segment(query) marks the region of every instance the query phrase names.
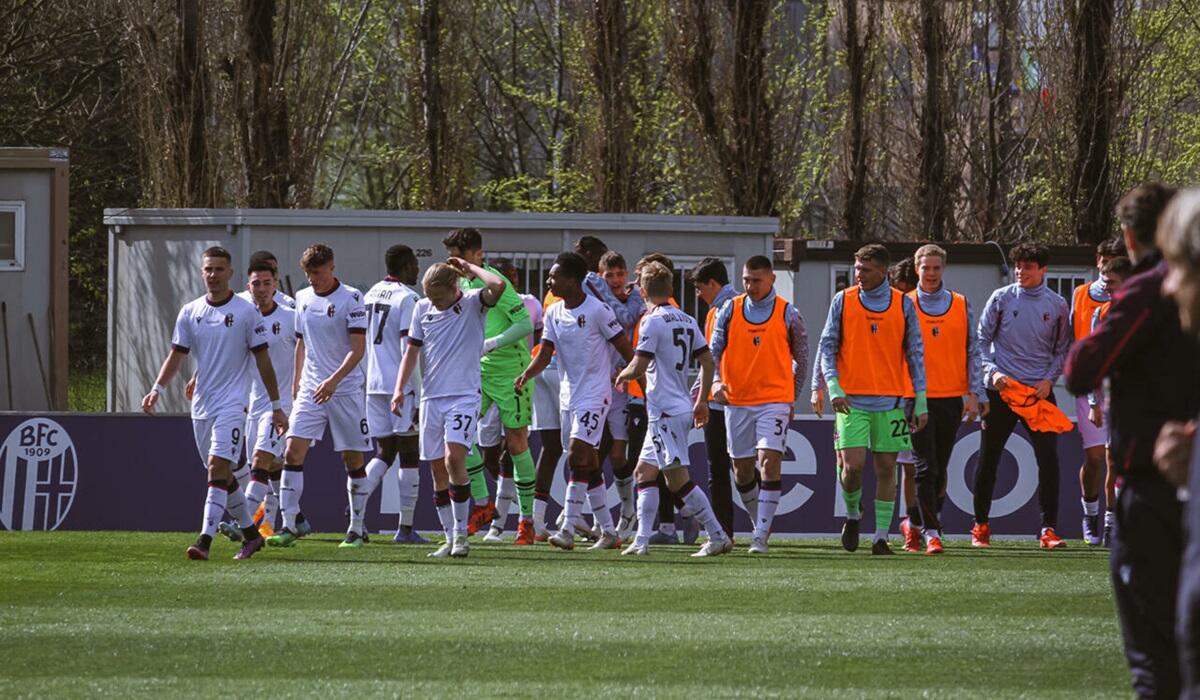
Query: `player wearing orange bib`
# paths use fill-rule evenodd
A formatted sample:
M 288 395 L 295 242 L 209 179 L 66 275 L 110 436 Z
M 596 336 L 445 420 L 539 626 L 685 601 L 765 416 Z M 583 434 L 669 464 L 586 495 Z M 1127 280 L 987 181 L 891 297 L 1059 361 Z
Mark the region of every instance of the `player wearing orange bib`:
M 781 494 L 781 463 L 795 398 L 806 376 L 807 358 L 807 336 L 801 315 L 790 303 L 778 298 L 773 289 L 775 278 L 770 260 L 764 256 L 752 256 L 744 265 L 742 278 L 746 293 L 733 299 L 718 312 L 712 334 L 712 351 L 718 368 L 712 391 L 715 400 L 726 406 L 725 414 L 728 450 L 733 460 L 738 491 L 754 526 L 750 554 L 766 554 L 768 536 Z
M 943 552 L 940 520 L 947 478 L 947 468 L 960 424 L 965 416 L 969 421 L 988 412 L 987 397 L 982 384 L 982 364 L 970 305 L 965 296 L 946 289 L 942 283 L 947 251 L 936 245 L 924 245 L 914 255 L 919 281 L 918 288 L 908 294 L 914 305 L 922 333 L 926 375 L 929 419 L 924 428 L 911 435 L 916 464 L 916 478 L 920 511 L 920 525 L 909 521 L 902 525 L 907 540 L 911 534 L 918 544 L 923 533 L 927 555 Z
M 841 451 L 843 463 L 840 477 L 847 518 L 842 531 L 842 545 L 848 552 L 858 549 L 861 512 L 861 473 L 865 465 L 867 448 L 872 450 L 877 483 L 872 554 L 893 554 L 886 542 L 894 510 L 896 455 L 912 447 L 909 432 L 922 429 L 927 419 L 925 369 L 921 332 L 912 301 L 888 284 L 886 274 L 890 260 L 886 247 L 874 243 L 855 252 L 855 276 L 858 284 L 834 295 L 819 345 L 821 366 L 835 414 L 835 448 Z M 904 398 L 911 389 L 915 397 L 911 424 L 905 413 Z
M 1099 525 L 1099 494 L 1101 478 L 1106 462 L 1108 435 L 1103 423 L 1089 420 L 1090 406 L 1088 396 L 1077 396 L 1076 401 L 1076 424 L 1081 437 L 1084 450 L 1084 461 L 1080 468 L 1079 477 L 1083 512 L 1083 539 L 1090 545 L 1101 545 L 1101 533 Z M 1076 343 L 1091 334 L 1093 317 L 1099 309 L 1109 303 L 1113 290 L 1106 288 L 1102 274 L 1096 281 L 1079 285 L 1074 291 L 1072 298 L 1071 321 L 1073 339 Z M 1098 271 L 1102 271 L 1105 265 L 1115 258 L 1125 256 L 1124 244 L 1118 239 L 1111 239 L 1098 245 L 1096 252 L 1096 266 Z

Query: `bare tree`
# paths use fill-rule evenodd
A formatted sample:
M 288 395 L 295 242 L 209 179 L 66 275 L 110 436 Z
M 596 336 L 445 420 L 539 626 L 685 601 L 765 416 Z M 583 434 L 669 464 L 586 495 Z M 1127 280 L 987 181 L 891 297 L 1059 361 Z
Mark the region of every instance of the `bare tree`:
M 935 241 L 945 241 L 950 198 L 946 176 L 946 117 L 942 91 L 946 52 L 941 0 L 921 0 L 921 47 L 924 54 L 925 76 L 924 96 L 920 119 L 921 132 L 920 177 L 919 196 L 921 203 L 925 237 Z
M 865 203 L 868 184 L 868 160 L 869 136 L 867 131 L 866 114 L 874 62 L 872 58 L 880 4 L 874 0 L 866 0 L 866 18 L 859 19 L 859 0 L 844 0 L 842 9 L 847 80 L 848 121 L 847 148 L 848 167 L 843 182 L 845 192 L 842 223 L 844 235 L 852 241 L 861 241 L 866 239 Z
M 1114 0 L 1081 0 L 1078 4 L 1072 28 L 1073 44 L 1073 68 L 1076 88 L 1074 118 L 1076 149 L 1068 189 L 1068 198 L 1073 216 L 1073 231 L 1075 239 L 1082 244 L 1095 245 L 1111 235 L 1111 221 L 1114 198 L 1112 193 L 1109 148 L 1111 143 L 1115 106 L 1113 67 L 1111 63 L 1114 10 Z

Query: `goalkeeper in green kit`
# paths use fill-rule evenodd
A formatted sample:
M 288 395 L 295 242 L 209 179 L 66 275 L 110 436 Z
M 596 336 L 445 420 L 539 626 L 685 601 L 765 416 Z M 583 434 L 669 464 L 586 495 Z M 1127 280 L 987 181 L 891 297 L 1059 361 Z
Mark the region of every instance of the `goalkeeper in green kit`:
M 506 285 L 498 303 L 488 311 L 485 323 L 485 339 L 481 361 L 482 393 L 479 417 L 481 421 L 495 406 L 504 430 L 506 447 L 513 463 L 520 518 L 515 544 L 534 544 L 534 534 L 532 518 L 535 465 L 528 444 L 528 427 L 531 421 L 533 383 L 527 384 L 521 392 L 514 389 L 514 381 L 531 361 L 526 338 L 534 332 L 533 322 L 520 296 L 511 285 Z M 472 533 L 489 524 L 495 513 L 495 506 L 489 495 L 484 466 L 478 447 L 474 447 L 467 457 L 466 465 L 471 484 L 471 495 L 474 505 L 467 530 Z M 442 242 L 448 254 L 480 266 L 502 277 L 501 273 L 483 264 L 484 254 L 481 233 L 472 227 L 452 231 Z M 459 284 L 463 290 L 482 286 L 481 280 L 462 278 Z

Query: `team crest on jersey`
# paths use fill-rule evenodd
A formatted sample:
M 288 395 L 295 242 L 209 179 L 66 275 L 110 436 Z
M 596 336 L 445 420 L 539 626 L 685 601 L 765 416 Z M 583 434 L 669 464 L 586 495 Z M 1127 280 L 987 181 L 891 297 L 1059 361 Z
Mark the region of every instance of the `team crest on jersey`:
M 67 431 L 59 423 L 47 418 L 37 417 L 25 421 L 11 431 L 0 447 L 0 523 L 6 530 L 54 530 L 62 524 L 73 502 L 78 482 L 78 465 L 77 452 Z
M 580 327 L 585 327 L 586 325 L 586 317 L 585 315 L 581 315 L 577 318 L 577 322 Z
M 331 304 L 327 306 L 326 313 L 327 317 L 332 318 L 335 314 L 336 310 L 335 305 Z
M 1051 320 L 1050 317 L 1051 316 L 1049 312 L 1047 312 L 1043 314 L 1043 320 L 1044 322 L 1048 322 Z
M 879 330 L 879 326 L 878 323 L 872 323 L 870 327 L 871 333 L 873 334 L 877 334 Z
M 278 336 L 281 332 L 281 324 L 278 322 L 274 322 L 272 326 L 272 333 Z
M 940 334 L 940 329 L 937 325 L 932 328 L 932 335 L 937 338 Z
M 226 314 L 224 318 L 224 325 L 227 327 L 232 327 L 234 324 L 234 318 L 233 314 Z
M 453 311 L 457 314 L 461 314 L 462 308 L 461 309 L 461 304 L 457 303 L 455 303 L 453 307 Z
M 756 334 L 753 338 L 753 345 L 756 347 L 760 346 L 761 342 L 761 336 Z

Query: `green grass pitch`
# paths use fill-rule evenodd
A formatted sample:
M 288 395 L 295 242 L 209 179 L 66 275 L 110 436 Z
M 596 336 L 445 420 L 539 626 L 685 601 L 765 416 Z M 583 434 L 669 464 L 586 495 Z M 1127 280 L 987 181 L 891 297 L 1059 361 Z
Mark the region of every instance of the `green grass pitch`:
M 843 553 L 833 540 L 778 541 L 765 559 L 743 553 L 709 560 L 690 560 L 693 547 L 656 547 L 648 558 L 619 557 L 617 553 L 475 545 L 466 561 L 429 560 L 425 548 L 399 547 L 380 534 L 362 551 L 338 550 L 336 535 L 313 535 L 290 550 L 265 550 L 247 562 L 233 562 L 234 545 L 218 540 L 208 563 L 185 560 L 190 534 L 0 532 L 0 697 L 305 697 L 386 696 L 427 697 L 776 697 L 1127 697 L 1129 687 L 1107 575 L 1107 554 L 1073 541 L 1067 551 L 1039 552 L 1032 542 L 1002 542 L 984 553 L 956 540 L 942 557 L 905 554 L 887 557 Z

